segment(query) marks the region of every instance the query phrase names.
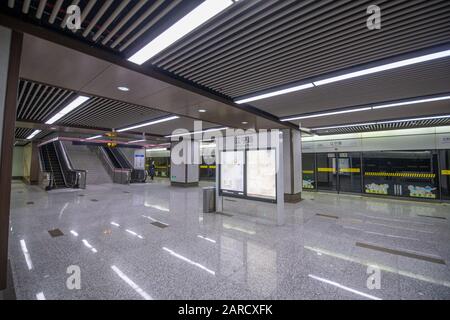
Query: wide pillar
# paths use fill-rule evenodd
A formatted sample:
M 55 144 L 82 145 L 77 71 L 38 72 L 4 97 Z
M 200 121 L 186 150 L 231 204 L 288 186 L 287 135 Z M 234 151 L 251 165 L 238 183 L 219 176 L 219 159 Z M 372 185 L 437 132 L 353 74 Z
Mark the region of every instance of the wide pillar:
M 301 139 L 301 132 L 298 130 L 290 129 L 286 129 L 282 131 L 283 133 L 283 153 L 284 175 L 284 194 L 285 202 L 290 203 L 296 203 L 301 201 L 302 183 L 302 170 Z
M 16 111 L 16 106 L 19 78 L 19 72 L 22 41 L 22 34 L 0 26 L 0 145 L 0 230 L 0 290 L 7 289 L 8 251 L 9 223 L 10 215 L 10 203 L 13 153 Z
M 23 172 L 24 170 L 23 182 L 27 184 L 34 185 L 39 184 L 39 178 L 40 168 L 39 164 L 40 160 L 39 157 L 39 153 L 38 142 L 30 142 L 24 147 L 23 164 Z
M 200 145 L 199 141 L 188 139 L 184 139 L 180 141 L 172 143 L 171 152 L 171 166 L 170 171 L 171 185 L 185 187 L 198 186 L 199 182 L 199 173 Z

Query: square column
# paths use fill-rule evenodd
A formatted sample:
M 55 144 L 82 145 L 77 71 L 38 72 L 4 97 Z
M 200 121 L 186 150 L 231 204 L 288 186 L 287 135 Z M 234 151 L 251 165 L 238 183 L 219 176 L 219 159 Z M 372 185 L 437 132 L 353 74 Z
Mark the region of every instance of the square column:
M 302 183 L 302 162 L 301 139 L 301 132 L 298 130 L 290 129 L 282 130 L 284 143 L 283 152 L 284 176 L 284 194 L 285 202 L 290 203 L 296 203 L 301 201 Z
M 17 96 L 19 80 L 19 73 L 22 42 L 22 34 L 0 26 L 0 128 L 0 227 L 0 290 L 6 289 L 7 285 L 8 265 L 8 247 L 9 229 L 12 165 L 16 112 Z
M 180 186 L 185 187 L 198 186 L 199 182 L 200 147 L 199 141 L 182 138 L 183 140 L 176 142 L 172 142 L 171 151 L 171 159 L 170 178 L 172 186 Z

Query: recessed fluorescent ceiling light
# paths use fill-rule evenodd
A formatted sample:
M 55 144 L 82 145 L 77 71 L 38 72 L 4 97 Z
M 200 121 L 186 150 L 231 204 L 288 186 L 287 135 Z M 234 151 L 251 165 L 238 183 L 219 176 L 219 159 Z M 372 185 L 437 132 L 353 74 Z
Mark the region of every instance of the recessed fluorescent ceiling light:
M 326 127 L 312 128 L 312 130 L 323 130 L 341 128 L 348 127 L 367 126 L 380 124 L 397 123 L 401 122 L 418 121 L 426 120 L 441 119 L 450 118 L 450 115 L 443 115 L 441 116 L 435 116 L 416 118 L 407 119 L 395 120 L 383 121 L 364 123 L 352 124 L 344 125 L 332 126 Z
M 152 152 L 161 151 L 167 151 L 167 148 L 154 148 L 152 149 L 147 149 L 146 151 Z
M 128 87 L 120 86 L 116 88 L 118 89 L 118 90 L 126 92 L 130 90 Z
M 445 100 L 450 100 L 450 94 L 445 96 L 436 97 L 428 98 L 423 98 L 415 100 L 403 101 L 396 102 L 392 103 L 388 103 L 371 107 L 365 107 L 349 109 L 337 111 L 320 113 L 313 114 L 302 116 L 301 115 L 297 116 L 292 116 L 280 119 L 283 121 L 287 121 L 303 119 L 320 117 L 334 115 L 371 110 L 374 109 L 379 109 L 384 108 L 401 106 L 418 104 L 423 103 L 440 101 Z
M 219 131 L 228 129 L 228 127 L 222 127 L 220 128 L 215 128 L 204 130 L 192 132 L 177 134 L 165 136 L 166 137 L 168 138 L 175 137 L 190 135 L 195 134 L 208 132 Z
M 34 138 L 35 136 L 41 132 L 41 130 L 36 130 L 30 134 L 26 139 L 26 140 L 30 140 Z
M 85 96 L 78 96 L 78 97 L 57 113 L 51 118 L 47 121 L 44 123 L 48 124 L 52 124 L 54 123 L 72 111 L 77 108 L 85 102 L 90 99 L 89 97 Z
M 317 81 L 314 82 L 314 85 L 317 86 L 323 85 L 339 81 L 357 77 L 370 74 L 377 73 L 383 71 L 402 67 L 419 63 L 433 60 L 450 56 L 450 50 L 447 50 L 435 53 L 417 57 L 404 60 L 392 63 L 382 65 L 346 74 Z
M 142 140 L 136 140 L 130 141 L 127 143 L 135 143 L 147 141 L 144 139 L 140 139 Z
M 377 109 L 393 107 L 408 105 L 424 103 L 428 102 L 432 102 L 445 100 L 449 100 L 450 98 L 450 96 L 440 96 L 442 97 L 438 97 L 428 98 L 422 99 L 409 101 L 386 104 L 381 105 L 373 106 L 373 109 Z
M 207 112 L 206 111 L 205 109 L 199 109 L 198 112 L 203 113 Z
M 236 102 L 234 103 L 241 104 L 253 101 L 264 99 L 271 97 L 288 93 L 302 90 L 314 87 L 315 86 L 311 83 L 300 85 L 289 88 L 275 91 L 251 97 L 238 100 L 234 101 Z
M 132 126 L 117 130 L 117 132 L 122 132 L 148 126 L 176 119 L 180 118 L 177 116 L 171 116 L 169 117 L 163 118 L 145 123 Z
M 128 59 L 128 61 L 141 65 L 142 64 L 180 39 L 213 17 L 233 4 L 233 0 L 206 0 L 158 36 Z
M 357 108 L 330 112 L 313 114 L 311 115 L 299 116 L 295 116 L 281 119 L 281 121 L 289 121 L 294 120 L 311 118 L 327 116 L 334 115 L 349 113 L 356 112 L 371 110 L 373 108 L 371 107 L 363 107 L 361 108 Z
M 103 136 L 101 135 L 98 135 L 94 136 L 91 137 L 85 139 L 87 140 L 91 140 L 95 139 L 100 138 Z

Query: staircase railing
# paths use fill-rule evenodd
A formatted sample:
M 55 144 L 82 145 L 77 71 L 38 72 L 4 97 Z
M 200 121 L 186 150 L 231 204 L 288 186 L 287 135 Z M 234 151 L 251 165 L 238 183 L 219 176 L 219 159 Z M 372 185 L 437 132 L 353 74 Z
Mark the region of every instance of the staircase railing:
M 56 154 L 57 154 L 58 160 L 61 166 L 62 171 L 66 186 L 72 188 L 77 188 L 86 189 L 86 180 L 87 170 L 82 170 L 74 169 L 63 143 L 59 141 L 54 142 Z
M 147 177 L 147 172 L 143 169 L 134 169 L 134 167 L 128 159 L 120 149 L 116 148 L 113 152 L 115 154 L 115 158 L 123 165 L 127 166 L 131 171 L 131 175 L 130 182 L 145 182 Z
M 127 169 L 115 168 L 108 155 L 103 147 L 92 147 L 88 147 L 95 152 L 101 161 L 106 170 L 112 179 L 114 183 L 125 184 L 129 184 L 131 180 L 131 170 Z

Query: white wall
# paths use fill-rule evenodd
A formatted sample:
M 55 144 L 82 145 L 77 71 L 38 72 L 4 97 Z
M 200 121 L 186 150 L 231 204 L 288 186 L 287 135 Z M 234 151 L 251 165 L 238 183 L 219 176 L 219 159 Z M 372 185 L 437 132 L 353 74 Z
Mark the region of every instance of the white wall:
M 302 137 L 302 151 L 305 153 L 330 152 L 373 151 L 388 150 L 423 150 L 446 149 L 450 149 L 450 126 L 439 127 L 412 129 L 393 130 L 385 131 L 362 133 L 322 136 Z
M 24 147 L 20 146 L 15 146 L 13 150 L 13 154 L 12 173 L 12 177 L 23 177 L 24 175 L 24 170 L 23 166 L 24 158 Z

